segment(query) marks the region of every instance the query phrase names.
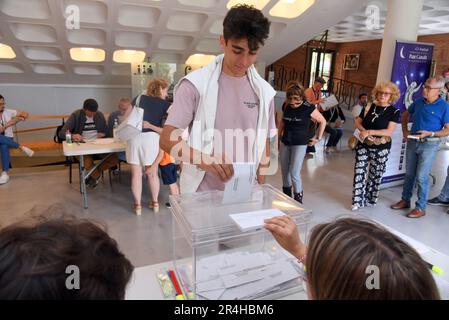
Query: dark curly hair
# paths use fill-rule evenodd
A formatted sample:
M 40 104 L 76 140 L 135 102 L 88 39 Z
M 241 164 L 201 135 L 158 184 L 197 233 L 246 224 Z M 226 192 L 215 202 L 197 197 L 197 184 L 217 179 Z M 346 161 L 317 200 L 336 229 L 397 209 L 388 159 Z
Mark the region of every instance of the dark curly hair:
M 79 300 L 102 299 L 124 299 L 126 286 L 134 269 L 131 263 L 119 250 L 117 244 L 104 230 L 101 226 L 88 220 L 66 215 L 55 218 L 41 217 L 37 219 L 30 219 L 9 226 L 0 231 L 0 300 L 18 299 L 23 300 Z M 71 273 L 66 273 L 70 265 L 78 266 L 80 289 L 67 289 L 66 282 Z
M 247 39 L 249 48 L 252 51 L 257 50 L 265 41 L 268 37 L 270 28 L 270 21 L 265 17 L 261 11 L 252 6 L 240 4 L 232 7 L 228 12 L 223 22 L 223 36 L 226 41 L 230 39 Z

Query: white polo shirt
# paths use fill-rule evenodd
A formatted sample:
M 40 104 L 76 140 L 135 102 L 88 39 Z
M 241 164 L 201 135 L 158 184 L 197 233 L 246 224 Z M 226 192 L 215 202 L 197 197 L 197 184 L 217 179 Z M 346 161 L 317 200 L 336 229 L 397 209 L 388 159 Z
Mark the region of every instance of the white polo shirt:
M 0 126 L 4 127 L 9 121 L 17 115 L 17 110 L 10 109 L 6 109 L 6 107 L 3 112 L 2 114 L 1 112 L 0 122 Z M 8 127 L 5 131 L 5 136 L 13 138 L 13 127 Z

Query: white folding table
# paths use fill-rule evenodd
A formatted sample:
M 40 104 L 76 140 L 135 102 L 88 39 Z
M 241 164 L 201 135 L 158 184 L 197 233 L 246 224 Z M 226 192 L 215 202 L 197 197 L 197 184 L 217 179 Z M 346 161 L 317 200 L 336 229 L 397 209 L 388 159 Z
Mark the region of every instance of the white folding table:
M 63 144 L 63 153 L 65 157 L 72 156 L 79 156 L 80 168 L 79 172 L 80 188 L 81 192 L 83 201 L 83 206 L 86 210 L 88 207 L 88 201 L 86 187 L 86 181 L 90 176 L 106 159 L 110 157 L 113 153 L 122 152 L 126 150 L 126 142 L 119 141 L 105 140 L 108 143 L 103 143 L 94 141 L 90 141 L 82 143 L 73 142 L 73 143 L 69 145 L 64 141 Z M 105 154 L 109 153 L 106 157 L 97 162 L 87 173 L 84 166 L 84 155 Z

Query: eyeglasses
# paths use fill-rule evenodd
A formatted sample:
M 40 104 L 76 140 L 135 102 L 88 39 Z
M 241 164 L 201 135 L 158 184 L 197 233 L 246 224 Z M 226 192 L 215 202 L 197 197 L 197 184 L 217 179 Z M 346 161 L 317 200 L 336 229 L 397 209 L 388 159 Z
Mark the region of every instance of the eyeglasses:
M 377 94 L 381 96 L 383 95 L 387 95 L 386 96 L 393 94 L 390 92 L 385 92 L 379 91 Z
M 425 85 L 424 88 L 425 89 L 429 90 L 436 89 L 440 90 L 441 88 L 436 87 L 432 87 L 428 85 Z

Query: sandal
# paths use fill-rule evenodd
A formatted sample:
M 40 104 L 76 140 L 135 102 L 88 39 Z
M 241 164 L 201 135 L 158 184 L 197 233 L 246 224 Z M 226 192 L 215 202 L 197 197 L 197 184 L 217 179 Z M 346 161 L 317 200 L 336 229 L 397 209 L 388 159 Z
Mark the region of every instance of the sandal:
M 141 215 L 142 209 L 141 205 L 138 205 L 134 204 L 134 213 L 139 216 Z
M 159 212 L 159 205 L 158 201 L 151 201 L 149 204 L 149 207 L 151 210 L 152 208 L 155 213 Z

